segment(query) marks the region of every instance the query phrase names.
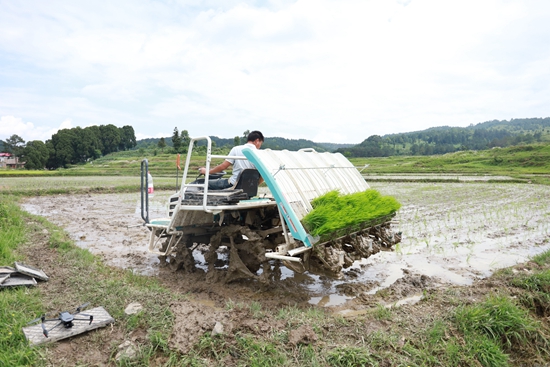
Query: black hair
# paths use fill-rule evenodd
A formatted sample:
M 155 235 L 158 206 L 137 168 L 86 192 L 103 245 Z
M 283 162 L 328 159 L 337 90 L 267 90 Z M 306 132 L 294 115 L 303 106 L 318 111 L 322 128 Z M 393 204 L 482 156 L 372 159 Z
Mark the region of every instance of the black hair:
M 263 134 L 259 131 L 255 130 L 255 131 L 250 132 L 247 138 L 247 141 L 252 142 L 258 139 L 260 139 L 260 141 L 264 142 L 264 138 Z

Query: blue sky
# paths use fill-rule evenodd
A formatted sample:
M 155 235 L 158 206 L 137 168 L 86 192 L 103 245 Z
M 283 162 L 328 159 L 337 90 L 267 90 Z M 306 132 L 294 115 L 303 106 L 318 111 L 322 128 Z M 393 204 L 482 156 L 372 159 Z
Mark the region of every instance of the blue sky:
M 49 139 L 59 128 L 107 124 L 134 126 L 137 138 L 170 136 L 175 126 L 193 136 L 213 135 L 230 138 L 258 128 L 267 136 L 309 139 L 318 142 L 359 143 L 369 136 L 420 130 L 441 125 L 462 126 L 497 119 L 550 116 L 550 1 L 480 0 L 412 0 L 202 1 L 198 0 L 42 1 L 0 1 L 0 140 L 18 133 L 25 141 Z

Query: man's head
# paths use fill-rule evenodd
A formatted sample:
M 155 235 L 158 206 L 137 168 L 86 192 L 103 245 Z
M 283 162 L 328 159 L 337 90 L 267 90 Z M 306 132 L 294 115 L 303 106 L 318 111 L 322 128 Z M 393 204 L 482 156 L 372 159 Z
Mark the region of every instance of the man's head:
M 260 149 L 261 146 L 264 141 L 264 137 L 262 133 L 259 131 L 253 131 L 251 132 L 250 132 L 247 138 L 247 142 L 251 143 L 255 145 L 257 149 Z

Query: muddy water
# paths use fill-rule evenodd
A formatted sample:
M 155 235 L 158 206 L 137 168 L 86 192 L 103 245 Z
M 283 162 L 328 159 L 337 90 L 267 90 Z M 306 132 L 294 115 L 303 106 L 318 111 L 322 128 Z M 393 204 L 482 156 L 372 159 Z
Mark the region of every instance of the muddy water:
M 280 284 L 291 285 L 292 291 L 307 295 L 309 303 L 327 307 L 338 306 L 362 294 L 374 294 L 377 290 L 388 287 L 409 274 L 427 276 L 435 284 L 470 284 L 474 279 L 489 276 L 494 270 L 526 261 L 530 257 L 550 248 L 550 187 L 523 184 L 460 183 L 377 183 L 370 185 L 386 195 L 394 195 L 403 205 L 397 217 L 396 229 L 403 232 L 403 241 L 392 251 L 382 252 L 356 263 L 338 280 L 312 274 L 296 274 L 282 266 Z M 141 274 L 155 276 L 160 269 L 156 256 L 147 252 L 149 230 L 141 225 L 139 194 L 86 194 L 82 195 L 64 195 L 29 198 L 21 205 L 29 212 L 44 216 L 67 231 L 79 246 L 103 257 L 107 264 L 130 269 Z M 156 192 L 150 203 L 150 218 L 165 217 L 166 204 L 169 192 Z M 205 268 L 204 258 L 199 251 L 194 252 L 198 267 Z M 414 294 L 410 299 L 419 299 Z

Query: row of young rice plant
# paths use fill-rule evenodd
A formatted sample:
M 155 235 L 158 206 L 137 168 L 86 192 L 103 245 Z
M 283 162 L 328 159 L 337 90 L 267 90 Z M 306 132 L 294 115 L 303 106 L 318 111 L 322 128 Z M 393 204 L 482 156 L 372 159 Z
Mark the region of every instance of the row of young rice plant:
M 402 242 L 396 246 L 397 257 L 392 254 L 380 254 L 368 261 L 372 266 L 371 271 L 384 273 L 385 264 L 389 262 L 399 267 L 409 268 L 430 276 L 436 276 L 452 283 L 468 284 L 480 276 L 488 276 L 497 269 L 514 265 L 550 248 L 548 240 L 550 233 L 550 190 L 549 186 L 520 184 L 450 183 L 377 183 L 370 184 L 384 194 L 393 196 L 403 205 L 395 217 L 398 221 L 397 230 L 404 232 Z

